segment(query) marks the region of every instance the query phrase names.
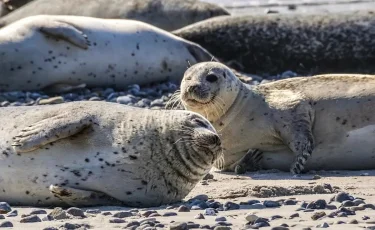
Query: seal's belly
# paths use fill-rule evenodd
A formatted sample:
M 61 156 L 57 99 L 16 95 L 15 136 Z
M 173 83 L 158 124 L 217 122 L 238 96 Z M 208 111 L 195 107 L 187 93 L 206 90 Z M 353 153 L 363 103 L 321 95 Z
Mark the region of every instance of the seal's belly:
M 311 170 L 350 170 L 371 169 L 375 169 L 375 125 L 370 125 L 365 127 L 347 132 L 343 138 L 337 139 L 333 142 L 329 142 L 317 145 L 314 150 L 306 165 L 306 169 Z M 286 150 L 282 151 L 266 152 L 265 151 L 262 163 L 265 169 L 272 169 L 274 168 L 287 171 L 293 161 L 294 155 L 291 151 Z

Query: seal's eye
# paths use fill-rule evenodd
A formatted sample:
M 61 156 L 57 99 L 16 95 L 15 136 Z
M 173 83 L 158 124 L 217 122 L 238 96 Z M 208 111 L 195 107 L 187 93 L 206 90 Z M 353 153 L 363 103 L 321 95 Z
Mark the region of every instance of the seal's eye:
M 215 82 L 219 79 L 218 78 L 217 76 L 213 74 L 210 74 L 206 76 L 206 81 L 210 82 L 211 83 Z
M 202 127 L 207 128 L 207 126 L 204 122 L 199 119 L 194 119 L 193 121 L 200 125 Z

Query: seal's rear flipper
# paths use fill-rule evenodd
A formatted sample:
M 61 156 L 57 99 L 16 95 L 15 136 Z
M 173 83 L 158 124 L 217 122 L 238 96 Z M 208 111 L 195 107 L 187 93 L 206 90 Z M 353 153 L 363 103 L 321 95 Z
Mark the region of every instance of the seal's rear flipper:
M 243 174 L 247 172 L 248 171 L 256 171 L 261 170 L 261 161 L 263 158 L 263 152 L 257 149 L 249 149 L 245 156 L 244 156 L 236 166 L 235 169 L 235 173 L 238 174 Z
M 58 140 L 77 134 L 85 128 L 91 125 L 93 119 L 92 115 L 81 112 L 75 114 L 67 113 L 63 113 L 55 116 L 49 117 L 33 124 L 23 129 L 18 135 L 13 138 L 14 142 L 12 144 L 17 153 L 25 152 L 29 152 L 37 149 L 45 145 Z
M 65 22 L 51 20 L 46 22 L 41 26 L 40 31 L 45 34 L 56 38 L 62 39 L 75 45 L 83 49 L 88 49 L 89 43 L 87 36 L 81 31 L 74 26 L 69 24 Z
M 77 189 L 73 188 L 50 185 L 49 190 L 53 194 L 58 198 L 65 203 L 70 206 L 99 206 L 103 205 L 114 206 L 120 206 L 125 205 L 120 201 L 103 193 L 99 192 L 84 190 Z

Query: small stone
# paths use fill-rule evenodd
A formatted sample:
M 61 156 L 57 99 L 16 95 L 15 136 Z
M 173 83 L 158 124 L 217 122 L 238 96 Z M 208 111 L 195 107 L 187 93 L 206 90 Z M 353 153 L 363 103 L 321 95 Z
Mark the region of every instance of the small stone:
M 340 192 L 336 195 L 334 200 L 337 202 L 343 203 L 341 202 L 348 200 L 352 200 L 351 198 L 347 193 L 343 192 Z
M 202 180 L 205 180 L 214 179 L 214 176 L 212 174 L 208 173 L 209 174 L 206 174 Z
M 249 206 L 248 205 L 248 209 L 262 209 L 266 208 L 266 206 L 262 204 L 258 203 L 254 203 L 256 204 L 253 204 Z
M 41 209 L 36 209 L 32 211 L 31 210 L 30 215 L 34 215 L 47 214 L 47 212 L 45 210 Z
M 253 214 L 248 214 L 245 218 L 248 222 L 253 223 L 256 219 L 260 218 L 259 217 Z
M 337 206 L 336 205 L 328 204 L 326 205 L 326 209 L 333 210 L 337 209 Z
M 321 176 L 319 175 L 314 175 L 313 178 L 314 180 L 321 179 Z
M 263 202 L 263 205 L 268 208 L 278 207 L 281 206 L 279 202 L 267 200 Z
M 60 229 L 68 229 L 66 230 L 70 229 L 68 230 L 77 229 L 87 229 L 83 224 L 83 226 L 80 224 L 74 224 L 68 223 L 64 223 L 61 227 L 60 225 Z
M 307 228 L 302 228 L 302 230 L 313 230 L 309 227 L 305 227 Z
M 216 217 L 215 220 L 217 222 L 226 221 L 226 218 L 224 217 Z
M 4 215 L 0 215 L 0 219 L 5 219 Z
M 332 213 L 331 211 L 331 213 L 327 215 L 327 217 L 332 218 L 333 218 L 338 215 L 337 214 L 334 210 Z
M 13 224 L 9 221 L 5 221 L 0 224 L 0 228 L 11 227 L 13 227 Z
M 112 215 L 112 213 L 108 211 L 104 212 L 103 211 L 102 215 L 107 216 Z
M 206 210 L 205 208 L 204 215 L 209 216 L 216 216 L 216 213 L 214 209 L 212 208 L 207 208 Z
M 147 217 L 153 213 L 157 213 L 157 211 L 153 210 L 147 210 L 149 211 L 142 212 L 141 215 L 145 217 Z
M 240 205 L 233 202 L 227 202 L 222 206 L 224 206 L 224 210 L 226 211 L 229 210 L 235 210 L 240 209 Z
M 41 105 L 55 104 L 59 104 L 64 102 L 64 98 L 62 96 L 59 96 L 50 98 L 46 99 L 43 99 L 39 100 L 38 104 Z
M 358 224 L 358 221 L 355 219 L 353 219 L 349 221 L 348 224 Z
M 322 212 L 318 212 L 314 213 L 311 217 L 311 219 L 316 220 L 317 220 L 327 215 L 326 214 L 323 210 Z
M 289 230 L 289 228 L 281 226 L 277 226 L 279 227 L 272 227 L 271 230 Z
M 279 215 L 273 215 L 272 217 L 271 215 L 271 220 L 282 219 L 283 217 Z
M 18 211 L 16 210 L 14 210 L 10 212 L 7 214 L 7 217 L 16 217 L 18 215 Z
M 127 227 L 138 226 L 136 227 L 140 226 L 140 223 L 137 221 L 132 221 L 128 223 L 127 223 L 125 227 Z
M 362 219 L 363 220 L 367 220 L 371 218 L 367 216 L 363 216 Z
M 204 215 L 200 213 L 198 214 L 193 218 L 196 219 L 205 219 Z
M 188 226 L 187 223 L 183 222 L 174 222 L 176 223 L 172 223 L 169 228 L 171 230 L 188 230 Z
M 178 208 L 178 212 L 190 212 L 190 211 L 189 207 L 185 206 L 186 205 L 182 205 Z
M 325 200 L 324 199 L 320 199 L 309 203 L 306 208 L 307 209 L 325 209 L 327 204 Z
M 162 216 L 158 213 L 154 213 L 149 216 L 150 217 L 155 217 Z
M 55 207 L 49 215 L 53 217 L 53 219 L 57 220 L 68 219 L 69 219 L 68 215 L 66 213 L 62 208 L 58 207 L 56 209 Z
M 217 226 L 213 229 L 216 230 L 231 230 L 231 228 L 227 226 Z
M 5 214 L 11 211 L 12 210 L 9 204 L 5 202 L 0 202 L 0 214 Z
M 334 223 L 336 224 L 346 224 L 344 223 L 346 222 L 339 220 Z
M 70 207 L 72 208 L 69 208 L 66 212 L 71 215 L 77 217 L 85 217 L 84 211 L 82 209 L 74 207 Z
M 162 215 L 162 216 L 167 217 L 171 216 L 175 216 L 179 215 L 175 212 L 167 212 Z
M 297 213 L 292 214 L 289 218 L 289 219 L 293 219 L 294 218 L 299 217 L 299 214 Z
M 47 215 L 41 219 L 43 220 L 41 221 L 51 221 L 55 219 L 51 216 L 49 215 L 48 215 Z
M 188 222 L 187 225 L 188 225 L 188 229 L 195 229 L 200 227 L 200 224 L 197 224 L 192 222 Z
M 98 209 L 89 209 L 85 211 L 86 213 L 93 214 L 98 214 L 102 212 Z
M 109 223 L 125 223 L 126 221 L 122 219 L 118 218 L 113 218 L 115 219 L 111 219 L 110 218 Z
M 32 215 L 21 219 L 20 222 L 23 223 L 29 223 L 42 222 L 42 220 L 36 215 Z
M 317 226 L 317 228 L 328 228 L 329 226 L 325 221 L 324 223 Z
M 351 207 L 355 205 L 353 201 L 347 200 L 343 202 L 342 201 L 342 206 L 345 207 Z
M 142 223 L 147 222 L 155 222 L 156 220 L 156 218 L 144 218 L 146 219 L 138 220 L 138 221 L 142 226 Z
M 286 205 L 296 205 L 297 203 L 297 201 L 292 199 L 288 199 L 284 201 L 283 204 Z
M 134 215 L 130 212 L 126 211 L 120 211 L 122 212 L 115 213 L 113 216 L 113 217 L 118 218 L 124 218 L 133 216 Z M 157 213 L 156 211 L 152 213 Z

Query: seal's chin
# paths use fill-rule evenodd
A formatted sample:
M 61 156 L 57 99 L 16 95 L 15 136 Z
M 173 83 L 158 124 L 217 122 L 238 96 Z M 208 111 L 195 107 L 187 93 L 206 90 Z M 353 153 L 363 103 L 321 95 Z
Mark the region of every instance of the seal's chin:
M 183 98 L 186 104 L 192 107 L 200 107 L 204 105 L 208 105 L 209 104 L 214 100 L 215 96 L 213 95 L 208 94 L 203 96 L 204 95 L 199 95 L 199 96 L 195 94 L 191 94 L 187 93 L 187 95 Z

